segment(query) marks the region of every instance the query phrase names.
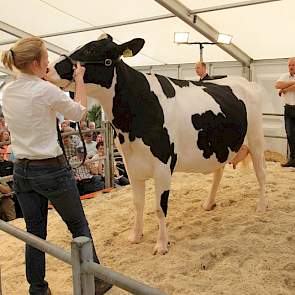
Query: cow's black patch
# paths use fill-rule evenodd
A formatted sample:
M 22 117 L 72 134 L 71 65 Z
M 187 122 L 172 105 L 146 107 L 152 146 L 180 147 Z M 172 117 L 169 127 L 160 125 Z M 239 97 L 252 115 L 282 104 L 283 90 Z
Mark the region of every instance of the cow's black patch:
M 62 79 L 66 79 L 70 81 L 73 79 L 73 66 L 69 59 L 64 59 L 63 61 L 56 63 L 54 67 L 61 77 Z
M 237 152 L 242 145 L 247 131 L 247 116 L 245 104 L 234 95 L 231 88 L 228 86 L 218 85 L 206 82 L 208 83 L 202 83 L 203 90 L 211 96 L 221 108 L 222 113 L 216 115 L 210 110 L 200 114 L 193 114 L 191 120 L 195 129 L 199 131 L 197 143 L 199 149 L 203 150 L 203 156 L 206 158 L 210 158 L 214 152 L 219 162 L 223 163 L 227 160 L 229 153 L 229 149 L 232 151 Z M 195 85 L 196 85 L 202 82 L 196 82 Z
M 172 143 L 171 146 L 171 150 L 170 155 L 171 153 L 171 159 L 170 168 L 171 174 L 173 173 L 177 160 L 177 154 L 174 153 L 174 143 Z
M 123 132 L 129 133 L 129 140 L 133 141 L 137 138 L 142 138 L 144 144 L 150 147 L 151 153 L 166 165 L 169 159 L 174 153 L 174 147 L 172 150 L 170 139 L 167 130 L 164 126 L 164 114 L 158 98 L 150 88 L 150 86 L 145 76 L 141 73 L 129 67 L 121 61 L 117 66 L 117 83 L 115 86 L 115 95 L 113 101 L 113 106 L 112 110 L 114 118 L 112 122 L 115 127 Z
M 207 82 L 204 83 L 203 81 L 197 81 L 192 80 L 188 81 L 190 82 L 196 86 L 205 86 Z
M 119 136 L 118 136 L 120 144 L 123 144 L 125 141 L 123 134 L 119 133 Z
M 167 191 L 164 191 L 161 195 L 160 205 L 164 213 L 165 217 L 167 216 L 168 206 L 168 200 L 169 194 L 169 190 L 165 190 Z
M 172 78 L 169 77 L 169 81 L 170 80 L 176 85 L 182 88 L 183 87 L 189 87 L 189 81 L 185 80 L 176 79 Z
M 167 98 L 170 98 L 175 97 L 175 90 L 171 83 L 170 82 L 167 78 L 161 75 L 155 74 L 155 75 L 159 82 L 161 86 L 163 91 Z

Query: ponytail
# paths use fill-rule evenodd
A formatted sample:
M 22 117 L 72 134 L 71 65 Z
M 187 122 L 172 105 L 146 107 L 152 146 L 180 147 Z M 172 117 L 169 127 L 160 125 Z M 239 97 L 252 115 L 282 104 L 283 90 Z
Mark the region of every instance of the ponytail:
M 8 69 L 12 71 L 13 70 L 14 62 L 13 52 L 11 48 L 10 50 L 4 51 L 2 52 L 2 56 L 1 60 L 4 66 Z
M 21 39 L 15 43 L 13 47 L 8 50 L 3 51 L 2 55 L 1 60 L 4 66 L 11 71 L 15 68 L 22 72 L 29 73 L 28 67 L 32 62 L 36 60 L 40 62 L 43 51 L 45 48 L 45 44 L 43 40 L 38 37 L 27 37 Z

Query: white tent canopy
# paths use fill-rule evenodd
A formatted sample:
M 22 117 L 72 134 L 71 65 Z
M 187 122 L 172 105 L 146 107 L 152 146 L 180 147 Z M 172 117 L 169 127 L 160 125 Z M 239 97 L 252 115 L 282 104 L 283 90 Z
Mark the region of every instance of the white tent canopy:
M 32 35 L 45 36 L 45 40 L 69 52 L 79 46 L 96 39 L 102 33 L 107 33 L 113 36 L 115 42 L 122 43 L 136 37 L 144 38 L 146 42 L 145 46 L 137 56 L 127 59 L 126 62 L 133 66 L 192 63 L 199 58 L 199 47 L 195 45 L 178 45 L 173 42 L 174 32 L 190 32 L 190 41 L 210 41 L 192 27 L 174 15 L 156 1 L 150 0 L 127 0 L 123 1 L 111 0 L 106 1 L 90 0 L 79 1 L 65 0 L 28 0 L 24 1 L 14 0 L 7 1 L 0 0 L 1 7 L 0 40 L 0 50 L 8 49 L 17 40 L 16 36 L 20 36 L 18 30 Z M 266 59 L 285 58 L 294 55 L 294 42 L 292 37 L 295 24 L 293 13 L 295 9 L 295 0 L 266 1 L 216 0 L 186 0 L 176 1 L 172 0 L 165 2 L 174 3 L 179 3 L 187 8 L 189 12 L 198 12 L 197 15 L 219 32 L 232 35 L 234 44 L 253 60 Z M 235 60 L 233 57 L 215 45 L 205 45 L 204 52 L 204 60 L 210 62 Z M 54 53 L 50 53 L 51 60 L 59 56 Z M 240 7 L 223 9 L 231 5 L 233 6 L 244 5 Z M 136 19 L 137 23 L 129 24 Z M 80 32 L 87 29 L 87 32 Z M 74 31 L 78 33 L 68 33 Z

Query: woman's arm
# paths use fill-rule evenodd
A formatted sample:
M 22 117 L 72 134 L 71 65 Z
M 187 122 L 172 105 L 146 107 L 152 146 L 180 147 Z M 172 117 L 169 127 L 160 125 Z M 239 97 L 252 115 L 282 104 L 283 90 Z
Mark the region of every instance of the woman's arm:
M 75 93 L 74 101 L 78 102 L 79 103 L 87 109 L 87 99 L 86 88 L 84 83 L 84 79 L 85 67 L 80 66 L 80 62 L 77 62 L 77 64 L 75 68 L 74 67 L 74 72 L 73 77 L 75 81 L 76 86 Z M 85 116 L 84 114 L 84 116 L 83 119 Z

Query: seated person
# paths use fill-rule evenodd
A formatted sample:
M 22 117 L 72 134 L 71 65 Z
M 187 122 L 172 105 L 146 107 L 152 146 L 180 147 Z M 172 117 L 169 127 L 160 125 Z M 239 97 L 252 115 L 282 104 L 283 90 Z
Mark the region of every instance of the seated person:
M 128 176 L 127 171 L 124 164 L 123 159 L 123 158 L 120 153 L 116 147 L 114 147 L 114 159 L 116 167 L 118 170 L 120 175 L 122 175 L 126 178 L 128 179 Z
M 98 170 L 98 173 L 102 175 L 104 178 L 104 157 L 105 155 L 104 150 L 104 146 L 103 142 L 99 142 L 96 144 L 97 154 L 91 159 L 96 160 L 95 164 Z M 115 162 L 114 163 L 113 167 L 114 171 L 114 183 L 119 186 L 129 185 L 129 180 L 124 175 L 120 175 L 120 174 Z
M 65 153 L 65 154 L 68 160 L 69 159 L 73 157 L 76 156 L 76 146 L 72 141 L 71 136 L 67 135 L 69 136 L 64 136 L 62 137 Z M 61 131 L 61 133 L 72 132 L 70 131 L 75 131 L 73 128 L 69 127 L 64 127 Z
M 94 164 L 92 160 L 90 160 L 88 156 L 84 162 L 85 163 L 81 164 L 83 160 L 84 156 L 84 152 L 83 147 L 76 147 L 76 156 L 72 157 L 69 162 L 73 169 L 74 177 L 75 177 L 80 195 L 84 195 L 85 194 L 90 193 L 104 189 L 104 181 L 101 175 L 98 175 L 98 171 Z
M 0 146 L 0 177 L 6 176 L 8 175 L 12 175 L 13 173 L 13 163 L 14 162 L 5 160 L 5 152 L 6 154 L 5 148 L 2 147 L 4 146 Z
M 1 130 L 6 129 L 6 125 L 5 120 L 1 111 L 0 118 L 0 131 L 3 131 Z
M 96 137 L 96 141 L 97 143 L 102 142 L 104 142 L 104 138 L 102 134 L 100 133 L 98 133 Z
M 3 221 L 8 221 L 16 219 L 16 213 L 13 199 L 12 198 L 12 191 L 11 189 L 5 181 L 1 178 L 0 179 L 0 219 L 5 220 Z
M 0 141 L 3 142 L 7 142 L 7 144 L 3 144 L 2 147 L 4 150 L 5 151 L 4 156 L 4 160 L 8 160 L 9 158 L 9 150 L 10 134 L 8 130 L 6 129 L 4 129 L 0 134 Z
M 88 128 L 91 130 L 95 130 L 96 128 L 95 122 L 92 121 L 88 123 Z M 92 135 L 92 140 L 95 141 L 96 141 L 97 135 L 98 133 L 94 131 L 91 132 L 93 132 Z
M 88 128 L 83 129 L 88 131 L 90 132 L 84 133 L 83 137 L 84 139 L 87 152 L 87 155 L 90 156 L 94 156 L 96 153 L 96 142 L 92 140 L 93 132 Z M 82 143 L 80 143 L 79 146 L 82 147 Z

